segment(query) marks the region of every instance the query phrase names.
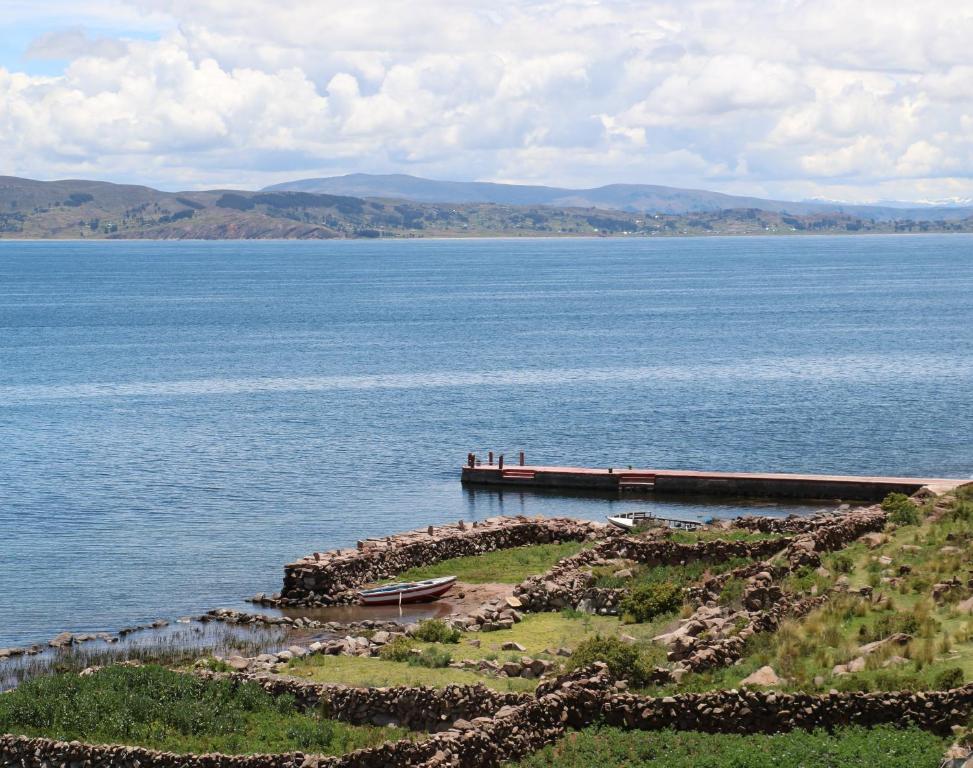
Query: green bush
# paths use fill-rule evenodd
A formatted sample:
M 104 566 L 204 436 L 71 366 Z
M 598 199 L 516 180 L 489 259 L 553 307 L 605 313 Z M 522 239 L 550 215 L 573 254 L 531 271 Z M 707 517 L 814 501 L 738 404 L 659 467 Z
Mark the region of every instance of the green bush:
M 631 622 L 638 623 L 649 621 L 657 616 L 673 612 L 681 606 L 683 601 L 683 593 L 681 587 L 672 583 L 662 582 L 657 582 L 638 585 L 630 590 L 621 601 L 620 610 L 623 616 Z
M 938 673 L 934 679 L 934 688 L 937 690 L 947 690 L 959 687 L 964 683 L 964 674 L 962 669 L 958 667 L 951 667 L 945 669 Z
M 446 668 L 452 661 L 452 656 L 448 651 L 434 647 L 428 647 L 423 650 L 421 654 L 410 654 L 407 659 L 407 663 L 412 666 L 417 666 L 431 668 Z
M 453 644 L 458 643 L 461 636 L 461 632 L 449 626 L 443 621 L 436 619 L 431 619 L 418 622 L 418 626 L 412 636 L 418 640 L 428 642 L 448 643 Z
M 904 494 L 900 493 L 889 493 L 881 503 L 881 508 L 888 513 L 888 518 L 890 522 L 898 525 L 914 525 L 919 523 L 918 507 Z
M 413 654 L 414 644 L 408 637 L 397 637 L 391 642 L 383 646 L 379 652 L 380 656 L 383 660 L 401 662 L 408 661 Z
M 569 671 L 587 666 L 595 662 L 604 662 L 614 678 L 628 680 L 634 686 L 639 687 L 648 683 L 651 670 L 644 660 L 638 646 L 624 642 L 615 637 L 604 637 L 597 635 L 580 643 L 571 654 L 566 665 Z
M 718 602 L 725 606 L 735 604 L 739 602 L 745 589 L 746 582 L 743 578 L 731 577 L 726 581 L 721 589 Z
M 832 557 L 831 561 L 834 569 L 837 573 L 846 574 L 852 573 L 854 569 L 854 561 L 850 556 L 844 553 L 838 553 Z

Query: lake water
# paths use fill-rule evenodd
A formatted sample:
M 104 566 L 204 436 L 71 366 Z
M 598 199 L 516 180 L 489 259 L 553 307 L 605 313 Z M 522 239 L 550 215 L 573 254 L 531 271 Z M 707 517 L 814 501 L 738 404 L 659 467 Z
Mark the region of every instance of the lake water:
M 971 476 L 973 467 L 973 238 L 965 236 L 710 239 L 135 243 L 0 243 L 0 646 L 47 639 L 60 630 L 90 631 L 232 605 L 253 592 L 278 590 L 284 562 L 309 553 L 424 524 L 513 513 L 598 517 L 640 503 L 462 490 L 457 475 L 468 451 L 526 452 L 529 462 L 674 468 Z M 690 500 L 663 509 L 693 516 L 737 510 Z

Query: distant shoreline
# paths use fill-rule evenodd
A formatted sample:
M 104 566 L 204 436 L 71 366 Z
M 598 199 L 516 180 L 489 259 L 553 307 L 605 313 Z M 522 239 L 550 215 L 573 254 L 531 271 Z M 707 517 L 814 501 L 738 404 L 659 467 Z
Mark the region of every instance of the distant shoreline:
M 954 236 L 973 235 L 972 229 L 967 231 L 903 232 L 847 232 L 843 231 L 742 233 L 631 235 L 553 234 L 538 234 L 518 235 L 509 233 L 466 235 L 453 235 L 445 234 L 409 237 L 387 237 L 283 238 L 277 237 L 199 238 L 101 237 L 6 237 L 0 234 L 0 243 L 95 243 L 170 242 L 174 243 L 243 242 L 299 242 L 314 243 L 337 242 L 388 242 L 443 241 L 550 240 L 631 241 L 685 239 L 721 239 L 766 238 L 791 239 L 796 238 L 901 237 Z

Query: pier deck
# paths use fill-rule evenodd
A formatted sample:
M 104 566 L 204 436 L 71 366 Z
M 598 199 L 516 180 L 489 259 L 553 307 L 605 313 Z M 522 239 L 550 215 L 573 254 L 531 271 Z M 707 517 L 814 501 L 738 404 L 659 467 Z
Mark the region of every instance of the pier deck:
M 943 478 L 885 477 L 767 473 L 712 472 L 677 470 L 561 467 L 557 466 L 505 465 L 502 471 L 495 463 L 478 466 L 462 468 L 462 483 L 469 485 L 491 487 L 573 491 L 616 492 L 620 495 L 667 494 L 721 495 L 768 498 L 833 499 L 860 501 L 878 501 L 892 492 L 911 494 L 925 486 L 937 493 L 944 493 L 971 480 Z

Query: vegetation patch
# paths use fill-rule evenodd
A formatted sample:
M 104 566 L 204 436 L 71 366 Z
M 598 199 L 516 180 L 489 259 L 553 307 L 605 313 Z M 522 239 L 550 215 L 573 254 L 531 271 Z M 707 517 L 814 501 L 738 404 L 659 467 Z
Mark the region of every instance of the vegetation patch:
M 594 726 L 572 734 L 513 765 L 529 768 L 659 768 L 776 768 L 782 766 L 798 766 L 802 768 L 869 768 L 880 765 L 884 768 L 913 768 L 938 765 L 946 746 L 944 739 L 917 729 L 896 729 L 888 727 L 842 729 L 832 733 L 817 731 L 811 733 L 799 731 L 769 735 L 708 734 L 688 731 L 641 732 Z
M 585 545 L 581 542 L 564 542 L 556 544 L 540 544 L 488 552 L 478 555 L 448 559 L 432 565 L 407 570 L 396 577 L 395 581 L 416 581 L 454 574 L 461 581 L 469 583 L 519 583 L 529 576 L 545 572 L 562 559 L 578 553 Z
M 670 582 L 654 582 L 640 584 L 632 588 L 623 598 L 619 607 L 624 620 L 628 623 L 641 623 L 649 621 L 659 616 L 675 612 L 683 603 L 683 588 Z
M 121 744 L 181 753 L 221 752 L 227 754 L 273 753 L 295 751 L 337 755 L 413 735 L 404 729 L 355 726 L 327 719 L 319 712 L 300 712 L 293 696 L 272 696 L 256 683 L 203 679 L 154 666 L 132 667 L 112 666 L 86 676 L 63 674 L 29 680 L 13 691 L 0 696 L 0 732 L 98 744 Z
M 585 667 L 595 662 L 605 662 L 613 678 L 626 680 L 636 687 L 648 683 L 652 668 L 651 660 L 645 657 L 639 647 L 631 643 L 624 642 L 614 637 L 595 636 L 580 643 L 571 655 L 567 665 L 569 670 Z
M 414 638 L 421 641 L 453 644 L 458 643 L 462 633 L 446 624 L 445 622 L 437 619 L 426 620 L 420 621 L 415 632 L 412 634 Z

